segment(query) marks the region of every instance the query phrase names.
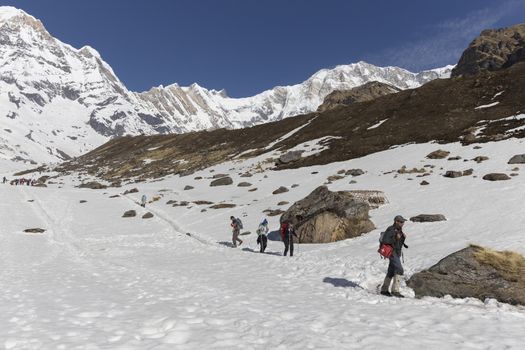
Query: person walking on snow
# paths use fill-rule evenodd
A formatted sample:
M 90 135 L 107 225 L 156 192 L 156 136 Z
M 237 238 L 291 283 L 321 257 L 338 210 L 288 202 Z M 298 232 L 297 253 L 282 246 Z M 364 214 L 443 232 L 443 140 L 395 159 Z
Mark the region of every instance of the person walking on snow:
M 3 177 L 3 183 L 4 185 L 7 181 L 7 179 L 4 175 Z
M 258 234 L 257 240 L 257 244 L 260 244 L 260 252 L 263 254 L 267 246 L 267 239 L 268 241 L 267 235 L 269 231 L 267 218 L 266 220 L 266 217 L 259 225 L 258 229 L 256 230 L 257 236 Z
M 293 226 L 293 224 L 287 222 L 283 222 L 281 226 L 281 230 L 280 231 L 281 235 L 285 248 L 283 256 L 286 256 L 289 249 L 291 258 L 293 255 L 294 247 L 293 236 L 298 237 Z
M 141 204 L 139 204 L 143 207 L 145 207 L 147 199 L 146 195 L 144 194 L 143 193 L 141 200 Z
M 407 220 L 400 215 L 397 215 L 394 219 L 394 224 L 387 228 L 387 229 L 382 236 L 381 243 L 391 245 L 393 248 L 393 252 L 389 259 L 389 263 L 387 273 L 381 288 L 381 295 L 392 296 L 403 298 L 404 296 L 399 292 L 401 276 L 405 273 L 401 262 L 402 250 L 403 247 L 409 248 L 404 244 L 406 237 L 405 233 L 402 230 L 404 223 Z M 388 290 L 393 279 L 391 292 Z
M 232 235 L 232 239 L 233 247 L 237 247 L 237 243 L 238 241 L 240 246 L 243 242 L 242 240 L 238 238 L 240 233 L 240 230 L 242 225 L 239 219 L 238 219 L 231 215 L 230 220 L 231 218 Z

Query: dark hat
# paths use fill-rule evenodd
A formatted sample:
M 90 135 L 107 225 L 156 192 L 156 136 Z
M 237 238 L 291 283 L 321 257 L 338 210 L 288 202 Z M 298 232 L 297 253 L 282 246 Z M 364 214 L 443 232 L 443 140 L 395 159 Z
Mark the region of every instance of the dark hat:
M 395 216 L 394 221 L 398 221 L 403 222 L 408 221 L 405 218 L 400 215 L 396 215 L 398 216 Z

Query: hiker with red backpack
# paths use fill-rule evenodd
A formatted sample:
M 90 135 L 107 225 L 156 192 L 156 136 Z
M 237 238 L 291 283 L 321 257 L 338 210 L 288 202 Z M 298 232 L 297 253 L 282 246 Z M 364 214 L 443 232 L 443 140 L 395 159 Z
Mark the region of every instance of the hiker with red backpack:
M 380 240 L 380 247 L 378 251 L 382 256 L 389 259 L 389 264 L 386 276 L 381 287 L 381 294 L 387 296 L 404 297 L 399 290 L 401 278 L 404 272 L 401 260 L 403 247 L 409 248 L 405 243 L 406 236 L 402 229 L 406 219 L 399 215 L 394 218 L 394 224 L 387 228 L 387 230 L 381 233 Z M 390 285 L 393 280 L 391 291 L 389 291 Z
M 285 248 L 283 256 L 287 256 L 288 250 L 290 250 L 290 257 L 294 256 L 293 255 L 294 247 L 293 236 L 298 237 L 293 226 L 294 225 L 286 221 L 281 224 L 280 232 L 282 241 L 283 241 Z
M 233 247 L 237 247 L 237 242 L 241 242 L 239 244 L 240 246 L 243 242 L 242 240 L 237 237 L 240 235 L 240 231 L 243 227 L 242 222 L 239 218 L 234 218 L 236 217 L 232 216 L 229 218 L 231 219 L 232 235 L 232 239 Z

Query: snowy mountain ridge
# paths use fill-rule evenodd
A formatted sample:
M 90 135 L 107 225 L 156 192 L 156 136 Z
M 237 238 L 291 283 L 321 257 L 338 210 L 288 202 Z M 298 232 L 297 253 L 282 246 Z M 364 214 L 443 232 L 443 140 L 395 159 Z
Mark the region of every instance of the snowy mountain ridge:
M 401 89 L 414 88 L 434 79 L 448 77 L 453 66 L 422 72 L 416 74 L 397 67 L 379 67 L 363 62 L 320 70 L 302 83 L 290 86 L 280 86 L 247 98 L 229 98 L 224 91 L 208 90 L 196 84 L 184 88 L 175 83 L 165 87 L 160 86 L 141 93 L 129 91 L 95 49 L 88 46 L 77 49 L 51 36 L 40 21 L 21 10 L 11 7 L 0 7 L 0 113 L 0 117 L 3 122 L 0 131 L 0 159 L 13 159 L 37 162 L 50 162 L 80 155 L 100 145 L 115 136 L 166 133 L 181 133 L 206 129 L 223 128 L 240 128 L 282 119 L 291 116 L 315 111 L 327 94 L 335 90 L 349 89 L 374 80 L 390 84 Z

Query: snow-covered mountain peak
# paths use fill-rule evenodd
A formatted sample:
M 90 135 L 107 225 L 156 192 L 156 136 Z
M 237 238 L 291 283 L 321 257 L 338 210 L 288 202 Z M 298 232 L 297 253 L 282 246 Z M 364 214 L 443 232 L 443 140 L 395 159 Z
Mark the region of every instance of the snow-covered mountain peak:
M 102 58 L 100 54 L 97 50 L 92 47 L 88 45 L 85 45 L 77 51 L 87 57 L 94 57 L 99 59 L 102 60 Z
M 16 17 L 29 17 L 35 19 L 34 17 L 28 14 L 24 11 L 11 6 L 0 6 L 0 23 L 2 23 L 10 20 Z
M 209 90 L 196 83 L 184 88 L 176 83 L 165 86 L 159 86 L 140 93 L 129 91 L 96 49 L 87 46 L 77 49 L 51 36 L 39 20 L 13 7 L 0 7 L 0 116 L 5 124 L 0 132 L 0 158 L 33 160 L 39 162 L 56 160 L 79 155 L 96 147 L 115 136 L 162 133 L 178 133 L 217 128 L 240 128 L 277 120 L 300 114 L 314 112 L 328 94 L 335 90 L 347 90 L 371 81 L 379 81 L 402 89 L 413 88 L 433 79 L 444 77 L 450 69 L 444 68 L 438 72 L 430 71 L 417 74 L 395 67 L 380 68 L 365 62 L 337 66 L 331 69 L 322 69 L 300 84 L 276 87 L 251 97 L 229 98 L 225 90 Z

